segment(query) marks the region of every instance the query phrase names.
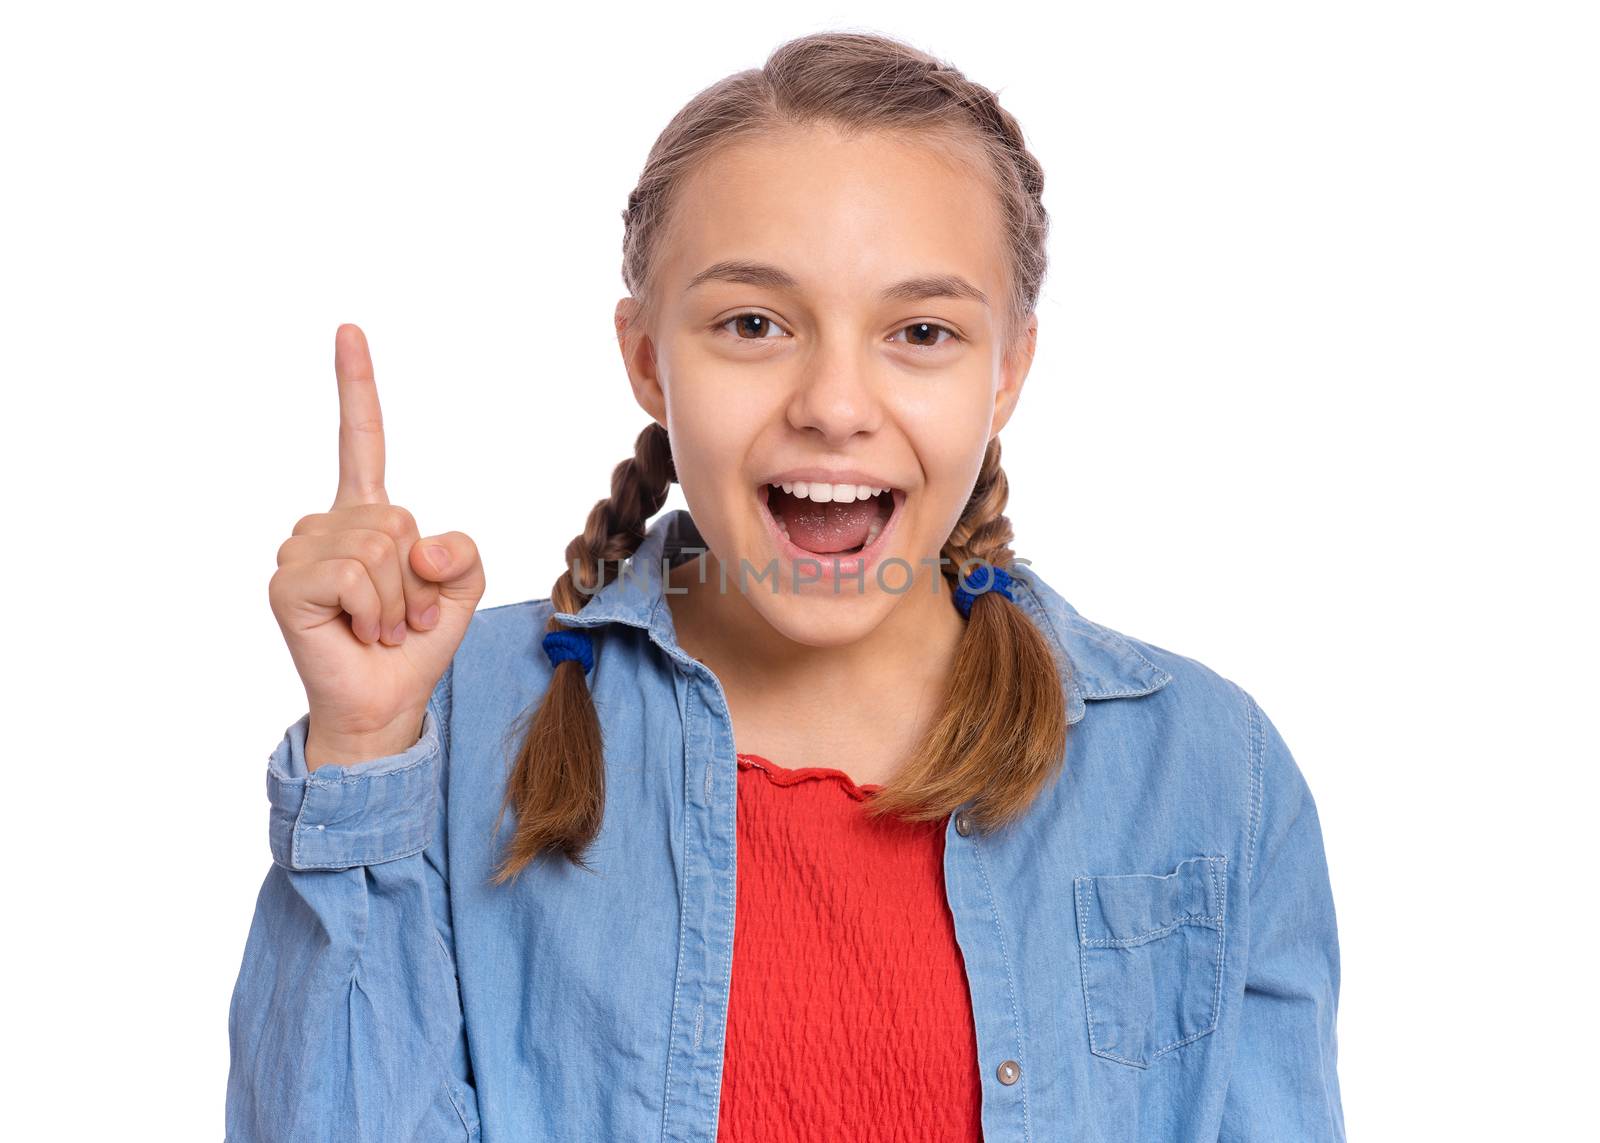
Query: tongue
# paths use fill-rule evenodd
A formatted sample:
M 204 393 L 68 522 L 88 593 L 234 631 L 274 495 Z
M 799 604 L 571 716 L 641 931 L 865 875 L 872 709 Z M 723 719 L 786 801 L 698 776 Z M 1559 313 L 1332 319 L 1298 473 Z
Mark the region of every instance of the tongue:
M 800 548 L 819 554 L 831 554 L 845 551 L 865 544 L 870 526 L 880 515 L 876 498 L 820 504 L 808 499 L 802 499 L 774 488 L 769 490 L 769 503 L 776 516 L 785 522 L 790 540 Z

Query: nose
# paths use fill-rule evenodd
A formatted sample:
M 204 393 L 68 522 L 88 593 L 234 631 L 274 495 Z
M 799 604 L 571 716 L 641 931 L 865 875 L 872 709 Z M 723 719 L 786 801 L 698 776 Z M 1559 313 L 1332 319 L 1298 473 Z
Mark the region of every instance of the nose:
M 882 425 L 883 409 L 866 363 L 849 353 L 821 353 L 812 359 L 797 378 L 787 411 L 790 424 L 802 432 L 815 431 L 829 447 L 843 445 L 858 433 L 872 433 Z

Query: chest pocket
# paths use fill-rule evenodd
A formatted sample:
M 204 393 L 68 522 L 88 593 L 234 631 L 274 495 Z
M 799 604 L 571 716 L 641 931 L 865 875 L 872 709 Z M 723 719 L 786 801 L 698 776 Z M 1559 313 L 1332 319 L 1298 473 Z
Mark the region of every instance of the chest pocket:
M 1098 1056 L 1141 1068 L 1213 1031 L 1217 1026 L 1223 962 L 1227 859 L 1225 855 L 1191 857 L 1166 874 L 1083 875 L 1073 879 L 1090 1050 Z

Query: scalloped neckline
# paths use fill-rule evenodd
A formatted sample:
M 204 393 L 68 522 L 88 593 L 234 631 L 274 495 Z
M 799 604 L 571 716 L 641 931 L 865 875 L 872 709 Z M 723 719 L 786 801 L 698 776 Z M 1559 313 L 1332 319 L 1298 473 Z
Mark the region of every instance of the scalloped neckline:
M 837 768 L 816 766 L 792 768 L 782 766 L 761 755 L 740 751 L 735 757 L 741 769 L 752 769 L 761 771 L 774 785 L 791 786 L 807 780 L 834 781 L 852 797 L 860 802 L 883 788 L 883 784 L 868 783 L 859 785 L 845 772 Z

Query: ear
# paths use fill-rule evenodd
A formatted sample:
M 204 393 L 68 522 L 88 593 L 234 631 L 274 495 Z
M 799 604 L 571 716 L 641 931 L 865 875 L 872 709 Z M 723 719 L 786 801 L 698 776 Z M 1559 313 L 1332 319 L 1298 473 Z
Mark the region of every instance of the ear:
M 1023 336 L 1018 345 L 1001 362 L 1001 380 L 995 394 L 995 405 L 990 434 L 991 439 L 998 434 L 1009 420 L 1021 395 L 1023 384 L 1030 370 L 1036 347 L 1037 333 L 1037 313 L 1029 313 Z
M 620 299 L 615 309 L 614 320 L 620 349 L 636 401 L 644 411 L 663 427 L 667 427 L 665 394 L 658 373 L 654 345 L 644 325 L 641 302 L 629 295 Z

